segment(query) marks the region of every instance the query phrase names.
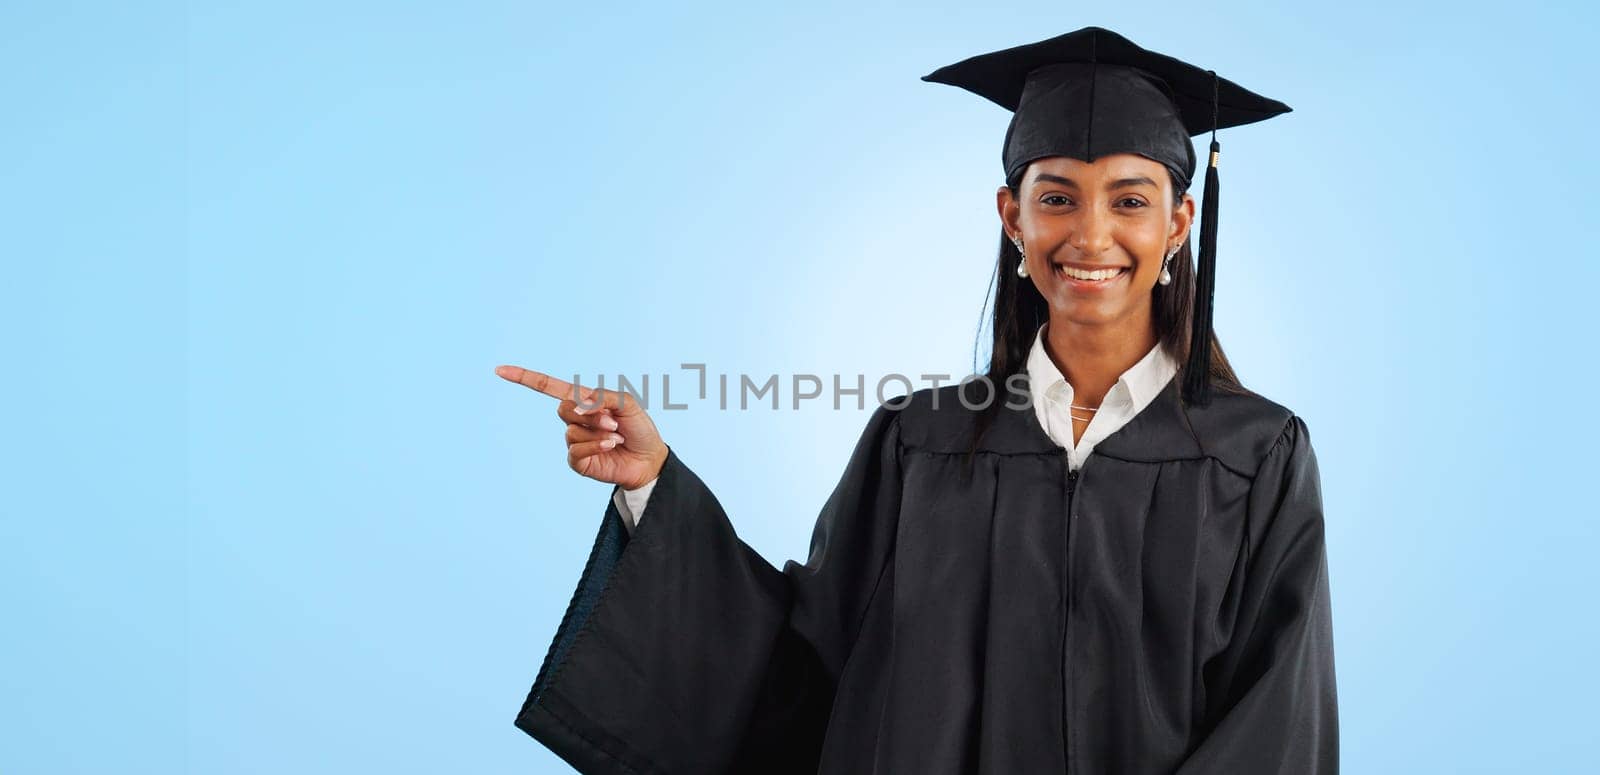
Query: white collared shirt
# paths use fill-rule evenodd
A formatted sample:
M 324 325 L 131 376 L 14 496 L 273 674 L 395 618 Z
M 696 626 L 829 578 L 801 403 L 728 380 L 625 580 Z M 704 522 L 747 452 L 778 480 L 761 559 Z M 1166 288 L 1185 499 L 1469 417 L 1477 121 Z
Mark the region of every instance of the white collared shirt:
M 1026 363 L 1032 404 L 1039 422 L 1050 438 L 1069 452 L 1069 470 L 1079 470 L 1098 443 L 1122 427 L 1148 405 L 1177 373 L 1177 364 L 1158 343 L 1142 358 L 1122 374 L 1103 399 L 1078 442 L 1073 444 L 1073 424 L 1070 407 L 1074 399 L 1074 389 L 1064 378 L 1046 351 L 1044 345 L 1045 323 L 1037 332 Z
M 1040 424 L 1050 438 L 1068 451 L 1069 470 L 1078 470 L 1099 442 L 1123 426 L 1147 406 L 1177 373 L 1177 365 L 1159 344 L 1121 375 L 1102 401 L 1078 442 L 1074 444 L 1070 405 L 1074 399 L 1074 390 L 1048 356 L 1044 346 L 1045 323 L 1038 329 L 1026 363 L 1032 404 Z M 631 532 L 642 514 L 656 479 L 632 491 L 616 486 L 612 498 L 627 528 Z

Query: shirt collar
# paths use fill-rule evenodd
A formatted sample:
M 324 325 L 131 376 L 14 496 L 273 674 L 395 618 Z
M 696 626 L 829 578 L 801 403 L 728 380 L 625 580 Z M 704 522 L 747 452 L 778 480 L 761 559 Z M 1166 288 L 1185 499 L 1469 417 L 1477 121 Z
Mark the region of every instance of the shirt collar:
M 1152 349 L 1118 378 L 1117 384 L 1123 385 L 1128 395 L 1132 410 L 1136 413 L 1151 402 L 1177 372 L 1177 364 L 1158 342 Z M 1043 338 L 1047 322 L 1037 330 L 1026 364 L 1029 377 L 1029 390 L 1035 406 L 1042 406 L 1047 397 L 1056 392 L 1065 401 L 1073 394 L 1073 389 L 1050 358 L 1044 347 Z
M 1029 375 L 1029 388 L 1034 407 L 1043 407 L 1047 396 L 1054 390 L 1063 392 L 1072 390 L 1070 385 L 1065 383 L 1064 377 L 1049 357 L 1043 345 L 1043 335 L 1046 324 L 1042 324 L 1037 331 L 1027 359 L 1026 367 Z M 1060 383 L 1063 387 L 1055 388 Z

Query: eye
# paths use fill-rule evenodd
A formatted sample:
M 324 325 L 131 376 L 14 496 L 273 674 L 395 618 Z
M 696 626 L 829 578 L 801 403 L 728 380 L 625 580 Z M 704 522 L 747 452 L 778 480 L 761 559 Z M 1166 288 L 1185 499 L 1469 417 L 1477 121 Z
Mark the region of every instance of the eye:
M 1063 195 L 1057 194 L 1044 196 L 1041 200 L 1045 204 L 1053 206 L 1063 206 L 1071 203 L 1071 200 Z M 1051 201 L 1053 200 L 1060 200 L 1058 201 Z
M 1122 199 L 1120 203 L 1131 203 L 1133 208 L 1141 208 L 1147 206 L 1142 200 L 1131 197 Z

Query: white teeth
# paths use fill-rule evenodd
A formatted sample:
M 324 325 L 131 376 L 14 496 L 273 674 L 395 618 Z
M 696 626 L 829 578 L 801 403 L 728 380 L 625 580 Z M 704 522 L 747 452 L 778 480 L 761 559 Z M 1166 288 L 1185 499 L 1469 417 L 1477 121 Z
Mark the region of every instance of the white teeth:
M 1112 278 L 1124 271 L 1119 268 L 1090 271 L 1086 271 L 1058 264 L 1057 269 L 1072 278 L 1081 280 L 1098 281 Z

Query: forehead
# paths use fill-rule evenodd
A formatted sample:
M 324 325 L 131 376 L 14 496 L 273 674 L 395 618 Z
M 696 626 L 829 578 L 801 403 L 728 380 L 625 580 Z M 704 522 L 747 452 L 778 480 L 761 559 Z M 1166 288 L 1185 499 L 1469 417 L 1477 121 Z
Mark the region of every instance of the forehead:
M 1118 153 L 1102 156 L 1091 162 L 1065 156 L 1044 157 L 1030 162 L 1024 174 L 1024 184 L 1030 184 L 1040 172 L 1062 177 L 1069 177 L 1081 184 L 1093 183 L 1098 181 L 1143 176 L 1155 180 L 1158 186 L 1165 188 L 1169 185 L 1167 168 L 1162 164 L 1143 156 L 1130 153 Z

